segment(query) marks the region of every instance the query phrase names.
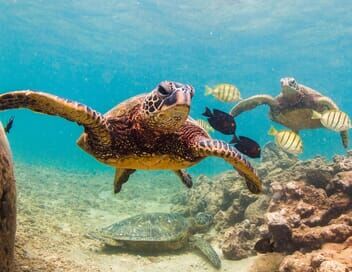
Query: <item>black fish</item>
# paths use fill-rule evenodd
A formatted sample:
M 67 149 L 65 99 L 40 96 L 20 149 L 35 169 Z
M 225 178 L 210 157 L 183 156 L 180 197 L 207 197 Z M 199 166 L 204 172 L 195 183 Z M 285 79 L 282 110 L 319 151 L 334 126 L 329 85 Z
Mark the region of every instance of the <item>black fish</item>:
M 253 140 L 249 138 L 244 136 L 241 136 L 237 137 L 236 134 L 230 142 L 230 144 L 234 144 L 235 148 L 242 153 L 252 158 L 259 158 L 261 154 L 261 149 L 258 143 Z
M 14 116 L 11 116 L 6 125 L 4 129 L 6 133 L 10 133 L 10 131 L 12 127 L 14 119 Z
M 231 135 L 235 133 L 236 128 L 236 124 L 233 116 L 225 112 L 215 109 L 214 108 L 213 113 L 211 111 L 207 106 L 206 109 L 204 113 L 203 112 L 203 116 L 208 117 L 208 121 L 211 126 L 216 130 L 222 133 L 227 135 Z
M 263 253 L 274 252 L 274 244 L 271 240 L 270 238 L 263 238 L 256 242 L 256 243 L 254 247 L 255 251 L 260 252 L 258 253 Z

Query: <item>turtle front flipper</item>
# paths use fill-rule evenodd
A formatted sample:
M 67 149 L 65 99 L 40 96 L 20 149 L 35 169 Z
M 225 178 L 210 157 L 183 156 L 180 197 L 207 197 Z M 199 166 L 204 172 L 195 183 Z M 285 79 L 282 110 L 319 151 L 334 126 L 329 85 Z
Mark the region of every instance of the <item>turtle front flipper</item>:
M 114 192 L 115 194 L 120 192 L 122 188 L 122 185 L 128 181 L 130 175 L 134 173 L 137 170 L 133 169 L 116 169 L 114 181 Z
M 317 99 L 317 103 L 322 106 L 325 107 L 326 110 L 339 110 L 338 106 L 329 98 L 327 97 L 321 97 Z M 348 148 L 349 144 L 349 137 L 347 129 L 346 131 L 342 131 L 341 130 L 340 135 L 342 142 L 343 146 L 346 148 Z
M 256 95 L 249 98 L 245 99 L 242 100 L 231 109 L 230 114 L 234 116 L 235 117 L 242 113 L 243 112 L 248 111 L 260 105 L 265 104 L 269 105 L 270 106 L 276 106 L 276 103 L 273 97 L 269 95 Z
M 193 186 L 192 179 L 192 178 L 186 171 L 182 170 L 174 170 L 174 172 L 179 178 L 180 176 L 180 178 L 182 182 L 186 187 L 191 188 Z
M 190 236 L 190 242 L 191 246 L 192 246 L 199 249 L 209 260 L 212 264 L 212 265 L 218 269 L 221 267 L 221 261 L 218 255 L 212 247 L 208 242 L 201 238 L 196 236 L 192 236 L 191 238 Z
M 96 142 L 103 145 L 110 145 L 111 140 L 109 131 L 103 115 L 82 104 L 58 97 L 50 94 L 28 90 L 26 91 L 16 91 L 3 94 L 0 95 L 0 110 L 5 110 L 19 108 L 26 108 L 36 112 L 62 117 L 70 121 L 72 121 L 84 126 L 86 131 L 94 140 Z
M 222 158 L 228 162 L 238 171 L 240 175 L 244 177 L 248 188 L 252 193 L 257 194 L 262 191 L 262 183 L 255 170 L 245 158 L 233 147 L 225 142 L 218 140 L 204 138 L 199 140 L 196 144 L 196 150 L 200 155 L 205 156 L 216 156 Z

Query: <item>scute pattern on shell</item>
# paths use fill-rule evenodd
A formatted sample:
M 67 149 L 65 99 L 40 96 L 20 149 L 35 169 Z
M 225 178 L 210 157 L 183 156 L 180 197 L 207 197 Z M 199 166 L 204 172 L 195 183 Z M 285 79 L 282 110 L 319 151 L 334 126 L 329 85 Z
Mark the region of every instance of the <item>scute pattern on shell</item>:
M 113 108 L 106 113 L 105 114 L 104 116 L 107 117 L 118 117 L 122 116 L 126 114 L 132 109 L 139 104 L 140 106 L 144 100 L 144 99 L 147 94 L 141 94 L 128 99 L 118 104 Z
M 188 234 L 190 226 L 186 218 L 178 214 L 172 213 L 168 214 L 162 213 L 147 213 L 131 217 L 102 229 L 101 234 L 110 236 L 117 240 L 124 241 L 177 241 Z

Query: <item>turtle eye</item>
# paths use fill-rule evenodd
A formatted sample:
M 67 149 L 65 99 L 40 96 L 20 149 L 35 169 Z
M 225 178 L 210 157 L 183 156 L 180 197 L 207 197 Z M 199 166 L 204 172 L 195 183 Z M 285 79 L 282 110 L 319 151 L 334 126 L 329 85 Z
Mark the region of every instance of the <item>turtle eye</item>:
M 168 95 L 169 94 L 168 90 L 166 90 L 163 86 L 159 85 L 158 88 L 158 92 L 163 95 Z
M 296 83 L 294 78 L 290 78 L 292 79 L 289 79 L 289 84 L 291 85 L 295 85 L 295 83 Z

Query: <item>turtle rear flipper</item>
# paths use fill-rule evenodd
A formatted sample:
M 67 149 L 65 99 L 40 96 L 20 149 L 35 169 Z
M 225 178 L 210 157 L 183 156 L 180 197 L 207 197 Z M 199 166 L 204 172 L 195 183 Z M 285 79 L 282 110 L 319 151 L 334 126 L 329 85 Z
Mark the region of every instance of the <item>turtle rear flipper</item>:
M 349 137 L 347 129 L 346 131 L 341 131 L 340 134 L 343 146 L 346 148 L 348 148 L 349 144 Z
M 265 104 L 269 105 L 270 106 L 276 106 L 276 104 L 277 104 L 272 96 L 268 95 L 256 95 L 249 98 L 245 99 L 242 100 L 238 103 L 231 109 L 230 114 L 234 116 L 235 117 L 242 113 L 243 112 L 248 111 L 260 105 Z
M 218 269 L 221 267 L 221 261 L 218 255 L 212 247 L 208 242 L 201 238 L 196 236 L 192 236 L 191 238 L 190 236 L 190 242 L 191 246 L 192 246 L 199 249 L 209 260 L 212 264 L 212 265 Z
M 186 171 L 182 170 L 174 170 L 174 173 L 180 178 L 182 182 L 187 188 L 191 188 L 193 185 L 192 178 Z
M 26 91 L 16 91 L 3 94 L 0 95 L 0 110 L 5 110 L 19 108 L 27 108 L 33 111 L 50 115 L 59 116 L 84 126 L 86 131 L 94 140 L 103 145 L 107 145 L 110 144 L 111 140 L 109 131 L 105 122 L 105 117 L 99 113 L 85 105 L 42 92 L 37 92 L 28 90 Z
M 115 194 L 120 192 L 122 188 L 122 185 L 128 181 L 130 175 L 134 173 L 137 170 L 133 169 L 116 169 L 114 181 L 114 192 Z

